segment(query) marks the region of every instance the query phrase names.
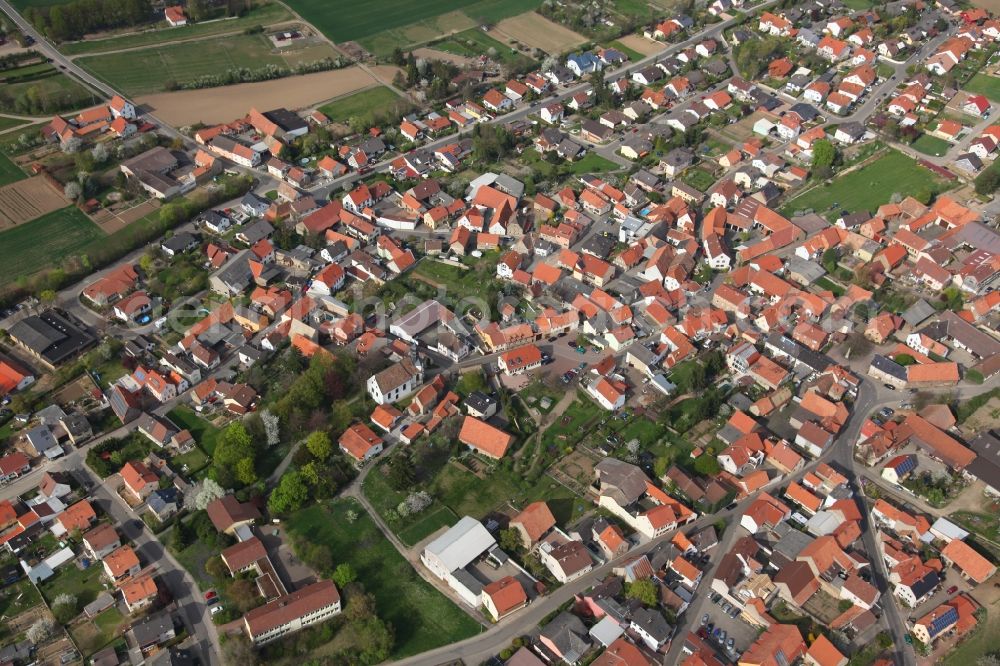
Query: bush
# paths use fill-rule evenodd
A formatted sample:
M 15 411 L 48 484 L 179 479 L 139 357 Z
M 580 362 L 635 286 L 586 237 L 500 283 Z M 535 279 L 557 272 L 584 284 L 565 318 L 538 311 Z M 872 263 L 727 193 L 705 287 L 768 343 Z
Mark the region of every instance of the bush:
M 985 379 L 983 375 L 979 370 L 971 369 L 966 372 L 965 379 L 971 383 L 981 385 L 984 383 Z

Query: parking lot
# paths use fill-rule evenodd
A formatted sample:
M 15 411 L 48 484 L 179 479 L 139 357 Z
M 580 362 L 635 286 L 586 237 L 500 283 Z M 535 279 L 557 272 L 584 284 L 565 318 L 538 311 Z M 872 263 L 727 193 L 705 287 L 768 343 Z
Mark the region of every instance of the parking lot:
M 739 618 L 738 613 L 735 618 L 731 616 L 733 612 L 725 613 L 722 604 L 727 603 L 721 600 L 719 604 L 711 603 L 704 607 L 702 616 L 698 621 L 699 626 L 707 629 L 711 625 L 713 636 L 715 631 L 725 632 L 724 643 L 728 646 L 732 640 L 732 648 L 721 650 L 728 659 L 735 661 L 736 657 L 741 654 L 756 640 L 758 633 L 757 629 Z M 708 616 L 706 624 L 701 625 L 704 615 Z M 717 598 L 712 594 L 712 599 Z

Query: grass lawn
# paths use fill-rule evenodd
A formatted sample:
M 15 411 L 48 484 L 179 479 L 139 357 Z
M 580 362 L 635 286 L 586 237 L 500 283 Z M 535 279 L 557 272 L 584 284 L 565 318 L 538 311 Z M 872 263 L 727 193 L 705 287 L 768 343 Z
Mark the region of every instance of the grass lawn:
M 664 426 L 644 416 L 634 416 L 626 426 L 617 433 L 624 443 L 637 438 L 644 447 L 652 444 L 662 438 L 667 429 Z
M 548 427 L 542 436 L 542 442 L 545 447 L 560 446 L 569 443 L 574 443 L 586 434 L 588 428 L 602 418 L 602 411 L 587 399 L 578 399 L 570 405 L 559 419 Z
M 389 88 L 384 86 L 377 86 L 337 99 L 319 108 L 319 111 L 323 113 L 333 122 L 345 122 L 354 117 L 369 114 L 373 111 L 383 109 L 396 102 L 406 102 Z
M 1000 631 L 1000 610 L 994 606 L 987 609 L 987 616 L 985 622 L 975 632 L 971 637 L 964 640 L 954 649 L 942 658 L 940 663 L 944 666 L 966 666 L 976 663 L 979 657 L 995 652 L 997 648 L 997 636 Z
M 69 631 L 73 639 L 86 656 L 96 653 L 115 640 L 120 634 L 119 629 L 127 620 L 116 607 L 111 607 L 92 619 L 72 626 Z
M 100 563 L 94 562 L 86 569 L 79 569 L 75 562 L 70 562 L 59 568 L 56 575 L 41 583 L 40 588 L 43 596 L 49 604 L 62 592 L 71 591 L 77 596 L 78 604 L 80 608 L 94 601 L 100 592 L 106 589 L 100 579 L 104 571 Z
M 364 510 L 355 502 L 342 500 L 309 507 L 285 520 L 286 529 L 316 543 L 327 545 L 336 556 L 351 564 L 367 591 L 374 595 L 379 615 L 393 625 L 396 639 L 392 659 L 399 659 L 476 635 L 481 629 L 476 622 L 421 578 L 384 537 Z M 348 522 L 346 515 L 350 509 L 360 516 L 352 523 Z
M 453 525 L 457 522 L 459 517 L 450 509 L 444 506 L 439 506 L 438 508 L 427 511 L 421 518 L 405 528 L 397 532 L 397 536 L 407 545 L 412 546 L 429 536 L 442 527 Z
M 32 274 L 44 268 L 57 266 L 67 255 L 80 253 L 82 246 L 107 237 L 105 233 L 82 212 L 74 206 L 69 206 L 0 233 L 0 264 L 5 268 L 0 273 L 0 286 L 15 282 L 20 277 Z
M 288 66 L 289 62 L 281 54 L 273 52 L 271 43 L 262 34 L 233 36 L 200 42 L 196 46 L 186 43 L 167 44 L 130 52 L 124 57 L 120 54 L 97 55 L 80 58 L 77 62 L 96 75 L 132 95 L 139 95 L 167 90 L 167 82 L 185 84 L 207 75 L 221 74 L 227 70 L 243 67 L 254 69 L 267 65 Z M 334 55 L 331 49 L 313 58 L 318 60 L 325 55 Z
M 628 56 L 629 60 L 633 62 L 639 61 L 645 58 L 644 55 L 626 46 L 619 41 L 613 41 L 608 46 L 621 52 Z
M 582 158 L 572 163 L 570 171 L 576 175 L 591 173 L 607 172 L 619 169 L 619 165 L 593 152 L 589 152 Z
M 838 297 L 844 294 L 846 290 L 825 277 L 821 277 L 813 283 L 822 289 L 827 290 L 831 292 Z
M 13 617 L 28 609 L 33 607 L 41 602 L 41 598 L 36 589 L 26 578 L 0 590 L 0 616 L 7 617 Z
M 838 212 L 842 209 L 852 212 L 863 210 L 874 211 L 880 206 L 888 202 L 894 193 L 908 194 L 926 190 L 936 190 L 942 183 L 930 171 L 918 165 L 916 161 L 898 152 L 892 150 L 861 168 L 825 184 L 813 188 L 793 199 L 783 207 L 782 212 L 789 216 L 800 210 L 811 209 L 820 214 L 828 212 Z M 831 211 L 835 204 L 837 211 Z
M 201 417 L 190 408 L 183 406 L 179 406 L 167 413 L 168 418 L 180 427 L 189 430 L 200 448 L 210 456 L 214 453 L 215 448 L 222 431 Z
M 875 5 L 876 3 L 871 0 L 844 0 L 843 4 L 850 9 L 857 11 L 861 11 L 869 9 Z
M 944 155 L 950 149 L 951 144 L 943 139 L 926 134 L 923 134 L 912 143 L 912 147 L 916 150 L 926 155 L 939 156 Z
M 1000 541 L 1000 515 L 993 513 L 981 513 L 966 511 L 958 511 L 953 513 L 950 517 L 953 521 L 970 531 L 975 533 L 991 541 Z
M 701 192 L 706 192 L 715 182 L 715 177 L 706 171 L 699 169 L 692 169 L 685 172 L 682 177 L 683 181 Z
M 26 124 L 26 121 L 14 118 L 0 117 L 0 131 L 4 131 Z
M 431 47 L 452 54 L 470 57 L 486 55 L 490 48 L 495 50 L 497 59 L 508 65 L 533 60 L 512 47 L 497 40 L 477 28 L 473 28 L 455 34 L 449 38 L 437 43 L 432 44 Z
M 171 460 L 171 466 L 178 467 L 186 474 L 195 474 L 207 466 L 211 462 L 209 457 L 200 447 L 196 446 L 190 451 L 183 454 L 174 456 Z
M 4 155 L 0 154 L 0 185 L 4 185 L 26 178 L 25 174 L 17 165 Z
M 966 92 L 981 94 L 994 102 L 1000 101 L 1000 77 L 997 77 L 985 74 L 976 74 L 962 87 Z
M 71 55 L 77 55 L 154 45 L 162 43 L 241 31 L 254 26 L 261 25 L 265 26 L 293 18 L 286 7 L 277 3 L 255 3 L 253 8 L 246 14 L 238 18 L 197 23 L 175 28 L 168 27 L 165 22 L 161 22 L 157 29 L 121 36 L 67 43 L 60 46 L 62 52 Z
M 207 590 L 214 586 L 214 580 L 205 572 L 205 563 L 212 557 L 218 554 L 218 550 L 212 545 L 196 540 L 181 551 L 173 553 L 178 561 L 194 579 L 200 590 Z M 159 536 L 164 542 L 170 538 L 165 531 Z

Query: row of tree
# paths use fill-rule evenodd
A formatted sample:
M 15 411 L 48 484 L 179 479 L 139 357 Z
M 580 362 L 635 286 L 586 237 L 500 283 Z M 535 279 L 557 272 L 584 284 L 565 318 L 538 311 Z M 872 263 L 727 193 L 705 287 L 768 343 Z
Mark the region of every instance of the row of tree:
M 48 6 L 33 5 L 25 10 L 25 16 L 34 26 L 53 40 L 60 41 L 78 39 L 89 33 L 109 29 L 134 26 L 151 21 L 153 17 L 153 9 L 149 0 L 71 0 L 70 2 Z

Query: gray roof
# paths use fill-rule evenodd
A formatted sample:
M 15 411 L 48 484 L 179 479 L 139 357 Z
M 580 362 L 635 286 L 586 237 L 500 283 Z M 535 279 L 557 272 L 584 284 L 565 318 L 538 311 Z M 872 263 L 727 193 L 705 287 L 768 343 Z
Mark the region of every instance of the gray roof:
M 131 630 L 139 646 L 148 646 L 159 642 L 161 636 L 168 635 L 173 633 L 173 621 L 169 613 L 165 611 L 148 616 L 142 620 L 132 625 Z
M 37 315 L 31 315 L 15 323 L 9 330 L 10 336 L 25 347 L 52 365 L 60 363 L 95 342 L 96 338 L 88 328 L 76 325 L 55 310 L 49 310 Z
M 877 353 L 872 359 L 871 366 L 884 373 L 894 377 L 903 381 L 907 381 L 907 373 L 906 368 L 897 363 L 893 360 Z
M 265 220 L 260 220 L 242 228 L 237 235 L 245 240 L 248 244 L 252 245 L 258 241 L 271 235 L 274 229 L 270 223 Z
M 178 162 L 175 156 L 167 149 L 163 147 L 156 147 L 122 162 L 121 166 L 133 172 L 143 171 L 153 173 L 164 173 L 176 167 Z
M 495 540 L 479 521 L 469 516 L 464 516 L 455 525 L 425 547 L 425 551 L 434 555 L 451 571 L 462 569 L 484 552 L 496 544 Z
M 635 626 L 641 628 L 643 631 L 656 640 L 661 643 L 666 642 L 671 636 L 673 629 L 660 612 L 646 608 L 641 608 L 632 614 L 631 623 Z
M 798 257 L 792 257 L 788 263 L 788 271 L 801 276 L 809 283 L 813 282 L 823 276 L 826 272 L 824 268 L 817 262 L 804 260 Z
M 585 654 L 591 645 L 587 637 L 589 632 L 578 616 L 563 611 L 541 629 L 541 635 L 551 641 L 559 651 L 564 659 L 569 663 L 573 663 Z
M 919 325 L 937 312 L 934 308 L 923 299 L 919 299 L 900 315 L 903 320 L 908 324 L 914 327 Z
M 640 498 L 646 491 L 646 485 L 648 478 L 639 467 L 614 458 L 604 458 L 595 467 L 595 471 L 598 475 L 601 485 L 601 494 L 611 497 L 621 506 L 628 506 Z

